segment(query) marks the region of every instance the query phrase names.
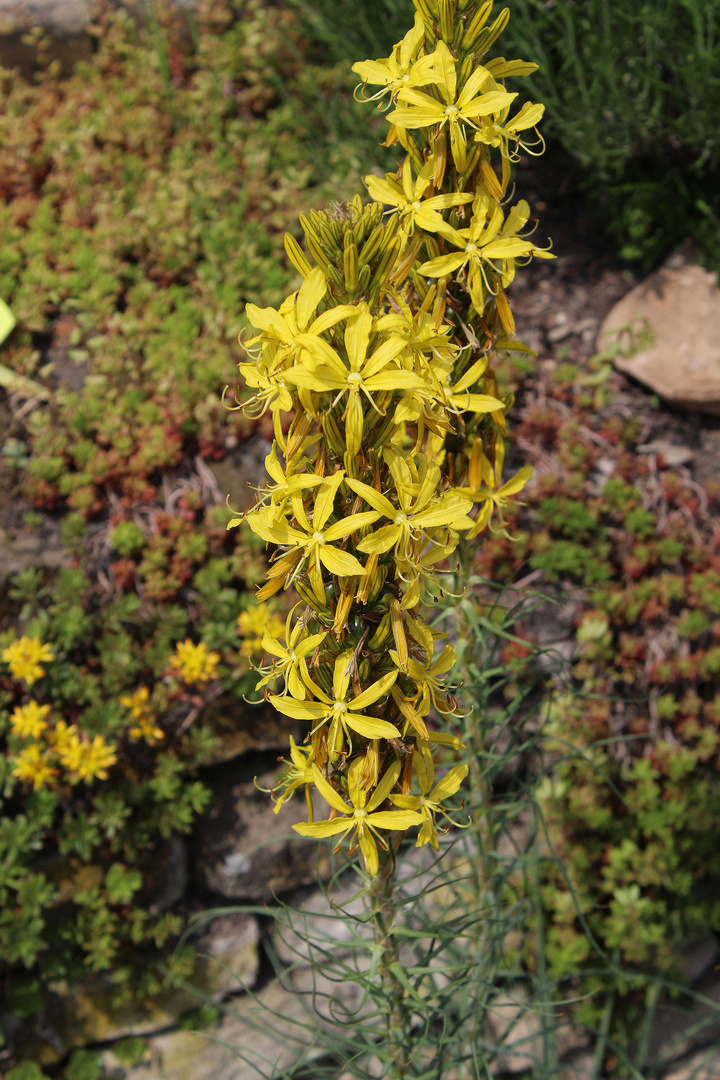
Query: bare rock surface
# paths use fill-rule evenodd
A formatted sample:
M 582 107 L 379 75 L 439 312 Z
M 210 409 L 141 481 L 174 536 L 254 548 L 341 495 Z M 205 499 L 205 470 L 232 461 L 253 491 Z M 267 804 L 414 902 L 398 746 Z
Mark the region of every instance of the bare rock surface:
M 112 1080 L 187 1080 L 256 1080 L 260 1075 L 268 1080 L 284 1075 L 286 1070 L 301 1058 L 309 1062 L 323 1054 L 322 1028 L 328 1025 L 329 1011 L 354 1013 L 360 1005 L 361 992 L 358 986 L 347 983 L 340 985 L 306 969 L 295 972 L 284 980 L 272 983 L 256 995 L 243 997 L 226 1005 L 221 1023 L 206 1032 L 176 1031 L 158 1035 L 148 1040 L 149 1061 L 134 1068 L 121 1068 L 110 1050 L 105 1055 L 105 1063 Z
M 210 810 L 199 820 L 194 833 L 195 879 L 202 887 L 228 898 L 259 902 L 270 901 L 276 896 L 298 886 L 314 883 L 318 869 L 323 876 L 329 869 L 325 855 L 321 855 L 318 868 L 318 846 L 292 832 L 292 824 L 307 820 L 307 809 L 302 793 L 285 803 L 280 813 L 275 815 L 267 790 L 277 783 L 278 770 L 266 771 L 253 779 L 239 779 L 238 767 L 232 762 L 218 767 L 211 782 L 215 796 Z M 322 819 L 327 813 L 326 804 L 319 798 L 315 819 Z
M 658 270 L 616 304 L 603 323 L 598 342 L 599 349 L 620 348 L 613 362 L 619 371 L 631 376 L 675 406 L 720 416 L 720 288 L 715 274 L 689 262 L 683 254 L 677 252 Z
M 224 763 L 247 753 L 269 751 L 287 752 L 291 733 L 299 743 L 304 737 L 305 732 L 301 724 L 287 718 L 269 706 L 263 707 L 241 703 L 227 695 L 208 704 L 202 714 L 203 721 L 209 725 L 218 742 L 209 759 L 212 765 Z
M 694 1055 L 669 1073 L 664 1074 L 663 1080 L 720 1080 L 720 1053 L 716 1047 L 711 1047 Z

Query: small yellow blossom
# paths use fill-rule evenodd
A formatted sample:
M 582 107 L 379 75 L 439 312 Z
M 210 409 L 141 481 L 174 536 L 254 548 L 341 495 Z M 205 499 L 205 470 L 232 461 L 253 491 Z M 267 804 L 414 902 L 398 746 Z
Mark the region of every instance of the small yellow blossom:
M 96 778 L 103 780 L 107 779 L 109 767 L 116 763 L 117 757 L 114 746 L 106 743 L 102 735 L 96 735 L 91 743 L 80 743 L 80 757 L 77 769 L 78 779 L 90 782 Z
M 165 738 L 165 733 L 155 722 L 152 716 L 148 715 L 144 715 L 139 718 L 137 724 L 129 729 L 128 735 L 132 741 L 136 741 L 142 738 L 149 746 L 153 746 L 158 742 Z
M 134 691 L 131 695 L 124 695 L 119 698 L 120 704 L 129 709 L 136 724 L 129 729 L 128 733 L 132 742 L 143 738 L 148 745 L 152 746 L 165 737 L 164 731 L 156 725 L 149 702 L 150 694 L 148 687 L 144 686 Z
M 149 691 L 148 687 L 144 686 L 136 690 L 130 695 L 122 695 L 119 700 L 121 705 L 130 710 L 134 719 L 139 720 L 146 716 L 148 711 Z
M 21 781 L 31 783 L 36 791 L 47 785 L 57 771 L 48 762 L 47 752 L 43 752 L 37 743 L 33 743 L 24 749 L 12 759 L 14 766 L 11 774 Z
M 10 718 L 12 734 L 16 735 L 22 738 L 37 738 L 47 727 L 46 717 L 50 710 L 50 705 L 39 705 L 33 700 L 26 705 L 16 707 Z
M 44 675 L 44 670 L 41 666 L 41 662 L 53 661 L 54 655 L 50 645 L 41 643 L 38 637 L 29 638 L 24 636 L 1 651 L 2 658 L 9 666 L 12 677 L 18 681 L 24 681 L 28 687 Z
M 278 638 L 284 629 L 284 624 L 280 619 L 274 616 L 269 617 L 261 608 L 257 607 L 240 612 L 237 621 L 238 630 L 243 639 L 240 649 L 241 656 L 250 657 L 263 652 L 263 638 L 266 629 L 271 638 Z
M 80 762 L 81 752 L 81 744 L 78 729 L 74 724 L 69 725 L 64 721 L 59 721 L 56 725 L 54 731 L 48 736 L 53 744 L 61 765 L 70 772 L 77 772 Z
M 217 666 L 221 658 L 219 653 L 213 651 L 209 653 L 204 643 L 194 644 L 189 638 L 182 642 L 177 644 L 175 653 L 171 659 L 173 667 L 178 670 L 183 680 L 187 684 L 202 682 L 207 682 L 215 676 Z

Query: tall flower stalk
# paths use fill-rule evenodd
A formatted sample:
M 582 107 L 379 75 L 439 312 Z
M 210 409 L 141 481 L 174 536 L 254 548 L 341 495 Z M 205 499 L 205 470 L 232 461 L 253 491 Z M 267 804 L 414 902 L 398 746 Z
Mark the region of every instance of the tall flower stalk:
M 463 535 L 472 540 L 492 526 L 492 515 L 521 490 L 532 472 L 528 467 L 503 482 L 504 438 L 512 395 L 502 396 L 491 364 L 506 351 L 521 349 L 506 293 L 518 267 L 534 257 L 553 257 L 531 239 L 529 204 L 508 199 L 512 167 L 521 150 L 542 144 L 534 130 L 544 106 L 529 103 L 515 109 L 514 78 L 532 73 L 535 64 L 489 56 L 508 19 L 507 8 L 492 19 L 493 0 L 416 0 L 414 25 L 388 58 L 353 65 L 362 82 L 357 94 L 379 102 L 389 124 L 386 144 L 398 150 L 397 172 L 365 178 L 372 202 L 353 201 L 300 217 L 306 245 L 287 235 L 285 251 L 304 282 L 277 310 L 248 305 L 247 317 L 257 332 L 245 345 L 252 360 L 239 366 L 252 397 L 241 406 L 255 415 L 270 412 L 276 437 L 266 463 L 270 479 L 242 520 L 273 549 L 266 582 L 256 595 L 259 603 L 292 586 L 300 598 L 280 640 L 266 630 L 262 646 L 272 662 L 259 682 L 276 711 L 308 724 L 304 745 L 292 746 L 291 764 L 279 783 L 276 810 L 296 789 L 305 788 L 309 821 L 292 827 L 303 836 L 349 842 L 349 855 L 359 849 L 371 896 L 386 997 L 388 1076 L 402 1078 L 408 1069 L 402 983 L 397 977 L 397 948 L 392 934 L 395 857 L 406 834 L 439 849 L 438 833 L 448 827 L 446 804 L 458 793 L 469 769 L 458 763 L 436 779 L 435 755 L 464 749 L 454 730 L 460 710 L 448 681 L 456 650 L 426 621 Z M 315 820 L 313 808 L 323 800 L 328 809 Z

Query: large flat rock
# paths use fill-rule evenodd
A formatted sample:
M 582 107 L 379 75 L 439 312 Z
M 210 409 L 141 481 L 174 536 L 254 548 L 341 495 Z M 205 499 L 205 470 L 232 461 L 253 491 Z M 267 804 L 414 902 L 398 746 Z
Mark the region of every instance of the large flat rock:
M 715 274 L 689 262 L 683 254 L 676 254 L 660 269 L 626 295 L 612 310 L 602 326 L 598 345 L 603 350 L 617 345 L 619 350 L 613 361 L 617 369 L 633 377 L 674 406 L 720 416 L 720 291 Z

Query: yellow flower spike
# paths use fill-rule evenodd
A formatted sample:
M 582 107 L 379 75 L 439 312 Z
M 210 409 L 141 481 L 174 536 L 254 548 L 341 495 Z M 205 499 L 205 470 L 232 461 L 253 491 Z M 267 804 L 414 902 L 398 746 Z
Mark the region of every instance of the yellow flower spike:
M 423 823 L 422 814 L 412 810 L 376 811 L 377 807 L 387 799 L 400 774 L 400 764 L 396 760 L 386 772 L 368 801 L 366 789 L 361 784 L 364 762 L 364 758 L 357 758 L 350 767 L 348 778 L 348 791 L 351 803 L 346 802 L 320 772 L 317 765 L 313 765 L 314 782 L 321 795 L 338 814 L 335 818 L 312 823 L 301 823 L 293 825 L 293 829 L 300 834 L 318 839 L 333 836 L 343 836 L 355 831 L 367 872 L 372 878 L 377 875 L 379 867 L 376 837 L 383 848 L 386 844 L 379 835 L 378 830 L 389 831 L 404 830 Z
M 12 734 L 24 738 L 32 738 L 37 739 L 48 727 L 46 718 L 50 710 L 50 705 L 38 705 L 37 701 L 32 700 L 25 705 L 16 707 L 10 717 Z
M 329 723 L 328 736 L 328 754 L 331 761 L 335 761 L 342 752 L 351 731 L 367 739 L 384 738 L 398 738 L 401 734 L 395 725 L 364 713 L 360 711 L 387 696 L 398 675 L 397 671 L 388 672 L 358 695 L 348 699 L 350 684 L 349 666 L 353 654 L 351 649 L 341 654 L 335 661 L 333 680 L 333 697 L 328 694 L 309 677 L 305 682 L 317 700 L 298 701 L 292 697 L 271 696 L 269 700 L 276 710 L 294 719 L 311 720 L 314 724 L 314 730 Z
M 54 654 L 50 645 L 41 643 L 38 637 L 30 638 L 23 636 L 19 640 L 4 648 L 0 654 L 4 662 L 9 665 L 11 676 L 18 682 L 22 681 L 29 687 L 44 675 L 44 669 L 41 665 L 54 659 Z
M 303 786 L 310 820 L 297 831 L 310 836 L 351 836 L 372 876 L 380 871 L 384 832 L 420 825 L 417 843 L 438 846 L 437 816 L 465 778 L 467 768 L 458 765 L 436 783 L 432 754 L 440 747 L 461 747 L 454 735 L 428 731 L 428 714 L 446 718 L 458 712 L 448 680 L 456 653 L 418 614 L 443 596 L 443 574 L 454 572 L 453 555 L 462 534 L 476 537 L 520 490 L 530 474 L 522 471 L 502 485 L 502 438 L 513 395 L 501 397 L 491 363 L 507 347 L 515 325 L 506 292 L 519 266 L 533 257 L 553 257 L 529 237 L 530 209 L 524 199 L 505 207 L 512 165 L 544 111 L 532 102 L 518 109 L 500 80 L 532 71 L 534 66 L 500 57 L 479 63 L 508 21 L 507 10 L 491 20 L 492 0 L 417 0 L 414 26 L 387 59 L 356 64 L 353 70 L 378 90 L 374 99 L 390 101 L 388 145 L 402 145 L 406 156 L 398 173 L 367 177 L 370 207 L 357 199 L 301 218 L 312 263 L 294 240 L 285 242 L 289 257 L 305 280 L 276 310 L 247 307 L 257 335 L 247 343 L 253 359 L 249 411 L 271 413 L 276 443 L 268 459 L 268 480 L 245 518 L 256 534 L 275 547 L 259 601 L 293 584 L 308 607 L 301 620 L 289 619 L 283 635 L 269 628 L 262 638 L 267 657 L 259 686 L 280 682 L 268 700 L 283 715 L 310 721 L 306 747 L 294 746 L 278 788 L 278 803 Z M 328 821 L 312 822 L 311 789 L 318 789 L 333 809 Z M 413 800 L 388 812 L 387 798 Z

